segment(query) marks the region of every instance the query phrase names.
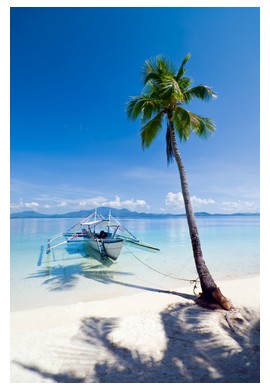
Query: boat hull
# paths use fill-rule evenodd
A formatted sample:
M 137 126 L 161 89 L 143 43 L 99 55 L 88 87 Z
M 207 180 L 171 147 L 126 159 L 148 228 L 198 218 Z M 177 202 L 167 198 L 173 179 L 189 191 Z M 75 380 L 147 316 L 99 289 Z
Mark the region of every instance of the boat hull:
M 104 240 L 96 239 L 90 239 L 87 243 L 89 246 L 101 254 L 100 248 L 102 248 L 102 244 L 105 250 L 106 251 L 102 252 L 105 256 L 113 260 L 117 260 L 121 252 L 122 248 L 124 244 L 124 240 L 122 239 L 102 239 Z

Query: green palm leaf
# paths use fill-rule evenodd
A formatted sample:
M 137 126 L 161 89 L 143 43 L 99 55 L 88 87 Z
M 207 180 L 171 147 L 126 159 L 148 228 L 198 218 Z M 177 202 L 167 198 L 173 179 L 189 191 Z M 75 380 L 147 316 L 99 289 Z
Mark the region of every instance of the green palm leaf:
M 183 101 L 184 97 L 184 96 L 179 85 L 174 78 L 170 75 L 165 75 L 167 76 L 163 77 L 163 81 L 160 87 L 161 93 L 161 97 L 166 100 L 170 99 L 174 99 L 179 101 Z
M 161 56 L 156 56 L 158 57 L 145 61 L 145 63 L 143 69 L 143 74 L 144 84 L 147 84 L 148 81 L 152 81 L 157 82 L 157 83 L 162 82 L 162 76 L 166 75 L 170 75 L 173 76 L 174 74 L 174 69 L 172 65 L 169 60 L 166 59 Z
M 184 75 L 186 71 L 184 67 L 184 66 L 187 62 L 191 56 L 191 55 L 189 52 L 184 59 L 180 67 L 176 76 L 176 79 L 179 80 Z
M 198 85 L 198 86 L 192 88 L 186 91 L 185 92 L 185 102 L 189 102 L 190 100 L 194 98 L 198 98 L 202 100 L 207 100 L 212 99 L 217 97 L 217 96 L 213 90 L 210 87 L 202 85 Z
M 144 125 L 141 130 L 141 139 L 143 148 L 148 147 L 149 147 L 161 129 L 162 128 L 162 124 L 163 112 L 161 112 L 158 114 L 151 120 Z
M 202 117 L 191 112 L 181 106 L 185 103 L 189 103 L 192 99 L 197 98 L 204 100 L 214 99 L 216 96 L 215 92 L 208 86 L 200 85 L 190 88 L 192 81 L 190 77 L 184 76 L 186 71 L 185 66 L 191 56 L 189 52 L 182 62 L 177 74 L 170 61 L 160 56 L 146 61 L 143 68 L 144 86 L 142 94 L 131 98 L 127 105 L 127 114 L 129 118 L 134 120 L 140 117 L 142 122 L 141 135 L 142 144 L 143 148 L 150 146 L 162 127 L 162 121 L 163 115 L 166 115 L 168 120 L 166 136 L 166 149 L 168 162 L 172 161 L 174 157 L 170 134 L 170 126 L 177 135 L 181 141 L 187 141 L 192 131 L 199 136 L 206 137 L 215 130 L 215 124 L 211 119 Z
M 179 87 L 180 87 L 182 92 L 186 91 L 186 89 L 190 86 L 192 82 L 191 78 L 187 77 L 183 77 L 179 79 L 178 80 Z
M 127 114 L 129 119 L 136 120 L 139 116 L 141 113 L 142 108 L 144 103 L 144 100 L 142 96 L 134 96 L 136 97 L 131 97 L 129 102 L 127 104 L 127 110 L 126 108 Z
M 172 118 L 177 135 L 178 134 L 180 141 L 186 140 L 189 138 L 191 126 L 191 119 L 190 112 L 187 110 L 181 107 L 177 107 L 172 117 Z
M 194 132 L 200 137 L 202 137 L 207 138 L 210 134 L 216 130 L 215 124 L 213 120 L 209 118 L 202 117 L 193 113 L 190 113 L 191 123 L 191 127 Z

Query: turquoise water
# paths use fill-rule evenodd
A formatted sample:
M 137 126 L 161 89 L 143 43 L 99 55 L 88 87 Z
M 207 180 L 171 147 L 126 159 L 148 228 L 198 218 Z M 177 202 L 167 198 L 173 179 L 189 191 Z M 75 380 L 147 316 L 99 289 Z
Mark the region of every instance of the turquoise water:
M 22 310 L 45 306 L 75 303 L 101 299 L 148 290 L 171 289 L 189 285 L 191 294 L 193 288 L 189 282 L 179 279 L 197 279 L 186 220 L 184 217 L 175 219 L 160 219 L 120 220 L 123 224 L 140 239 L 160 248 L 160 252 L 145 251 L 129 245 L 125 246 L 116 262 L 103 263 L 89 252 L 83 243 L 64 245 L 54 249 L 48 256 L 46 252 L 46 244 L 48 238 L 67 229 L 77 223 L 78 219 L 11 219 L 11 266 L 10 270 L 11 300 L 11 311 Z M 205 260 L 214 279 L 235 278 L 259 273 L 259 216 L 223 216 L 221 217 L 198 217 L 197 221 Z M 160 272 L 155 272 L 153 268 Z

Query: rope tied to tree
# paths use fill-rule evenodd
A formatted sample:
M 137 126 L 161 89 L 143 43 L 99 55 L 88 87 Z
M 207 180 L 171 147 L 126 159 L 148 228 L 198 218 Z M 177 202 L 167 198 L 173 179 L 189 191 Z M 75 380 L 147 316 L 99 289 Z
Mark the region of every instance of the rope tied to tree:
M 200 283 L 199 275 L 196 279 L 189 279 L 176 277 L 168 274 L 166 274 L 152 267 L 144 262 L 137 256 L 126 246 L 125 246 L 129 253 L 131 254 L 140 262 L 145 266 L 150 269 L 164 276 L 169 278 L 183 281 L 190 282 L 190 284 L 194 284 L 193 289 L 193 291 L 194 295 L 199 296 L 200 294 L 201 293 L 196 293 L 196 289 L 198 289 L 198 283 Z

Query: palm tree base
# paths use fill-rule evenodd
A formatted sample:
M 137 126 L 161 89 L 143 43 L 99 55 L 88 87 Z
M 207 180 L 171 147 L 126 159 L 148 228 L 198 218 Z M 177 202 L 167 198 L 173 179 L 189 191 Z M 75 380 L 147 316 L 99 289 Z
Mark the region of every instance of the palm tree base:
M 232 310 L 234 307 L 231 302 L 228 298 L 224 297 L 219 288 L 217 287 L 210 293 L 203 292 L 196 301 L 196 305 L 197 304 L 202 307 L 209 309 L 215 310 L 219 309 L 226 310 Z

